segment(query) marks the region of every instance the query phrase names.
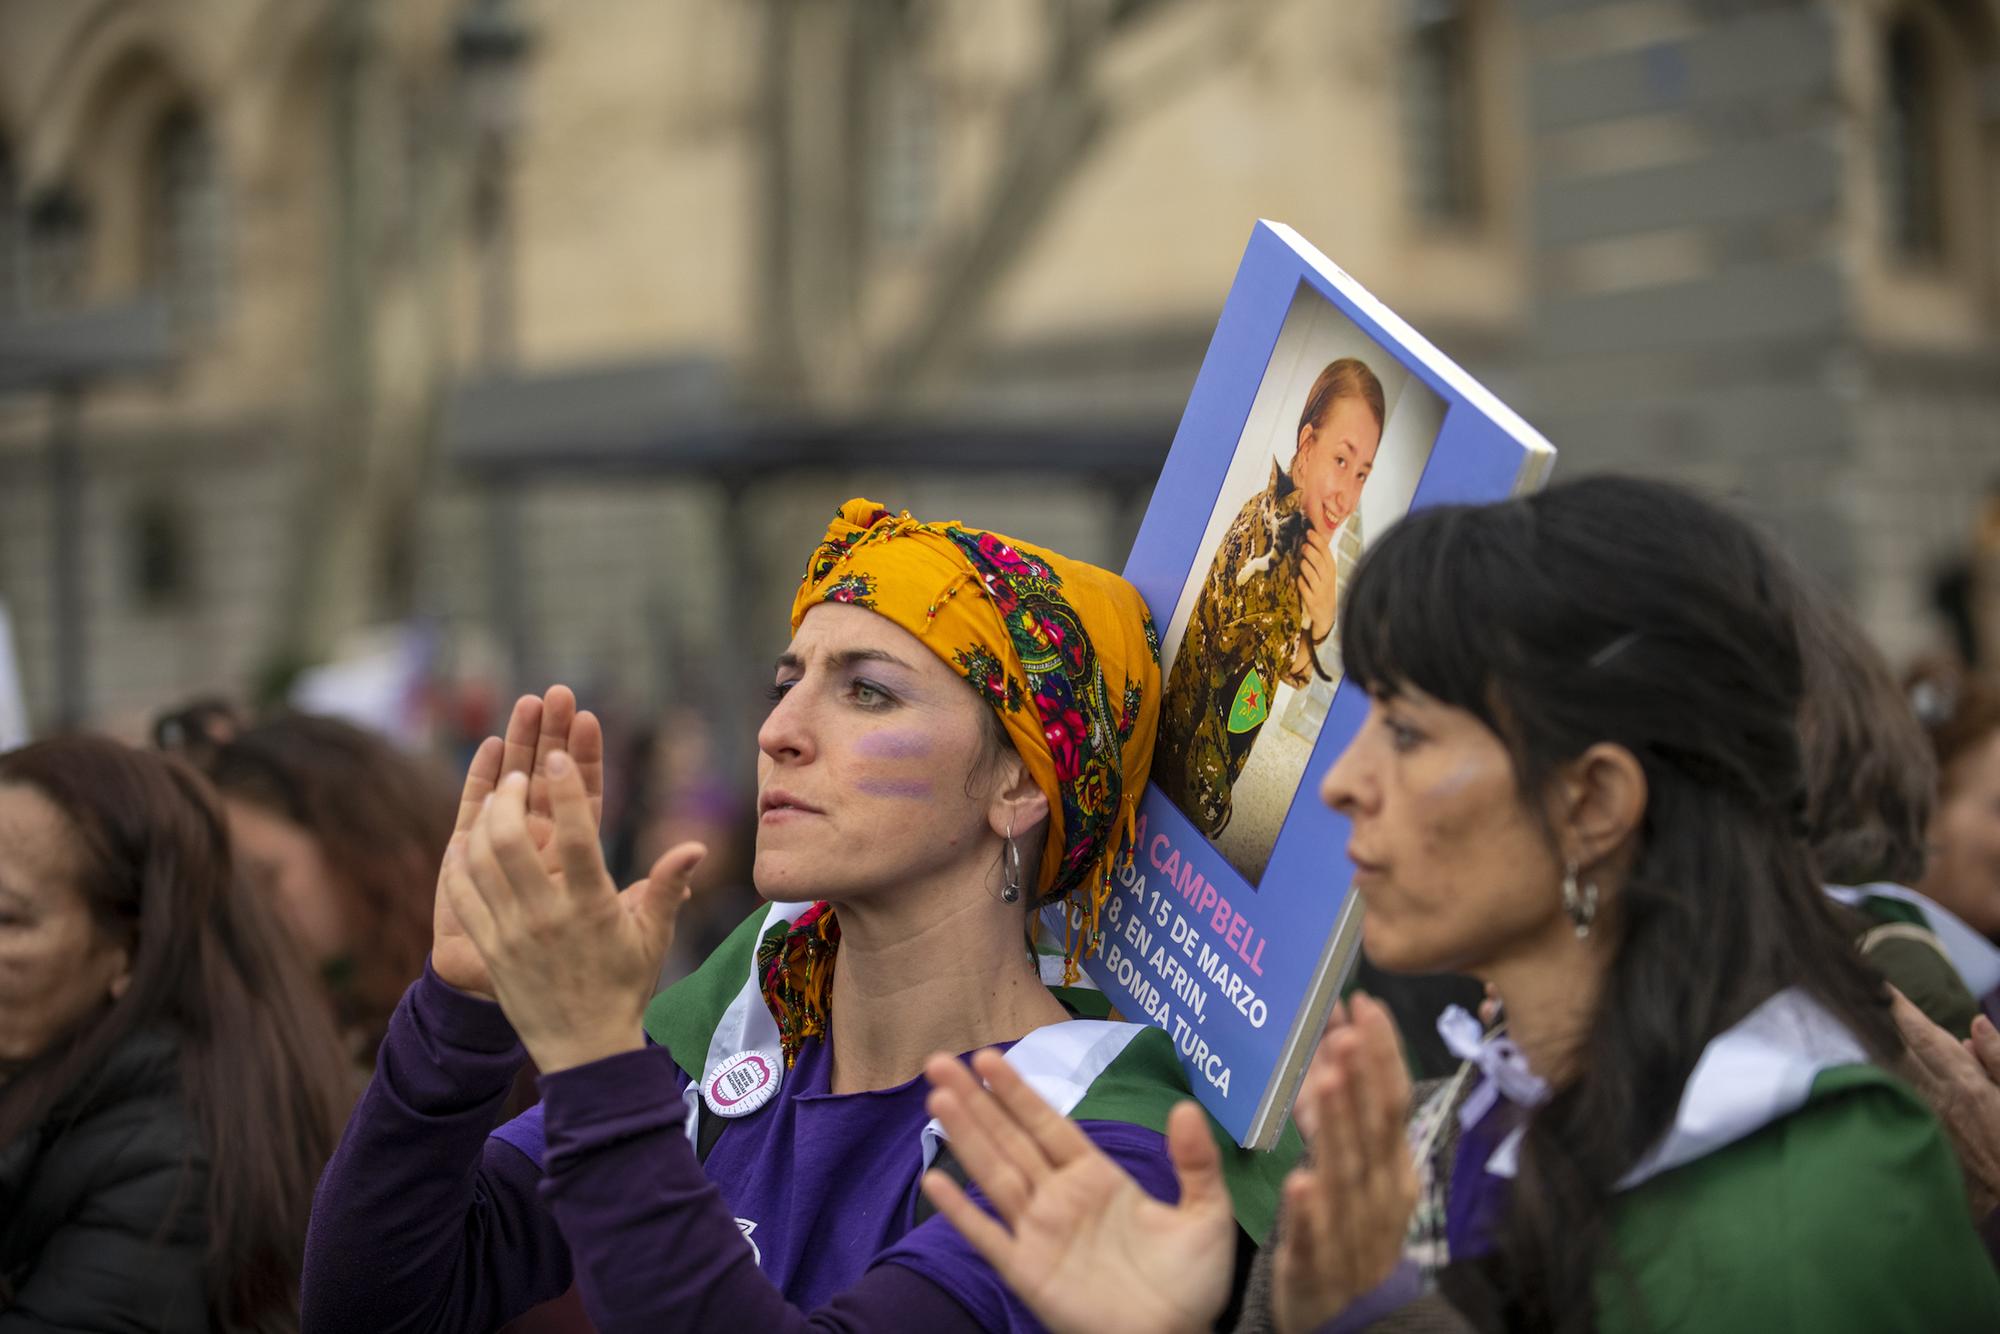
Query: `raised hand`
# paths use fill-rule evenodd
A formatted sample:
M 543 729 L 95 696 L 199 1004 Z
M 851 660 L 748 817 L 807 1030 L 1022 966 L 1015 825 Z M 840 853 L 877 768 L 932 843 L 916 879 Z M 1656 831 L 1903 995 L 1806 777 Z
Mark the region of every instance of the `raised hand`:
M 478 749 L 468 770 L 447 855 L 464 844 L 483 805 L 507 772 L 529 774 L 528 825 L 547 869 L 558 872 L 547 780 L 547 768 L 555 753 L 566 753 L 575 761 L 589 797 L 593 824 L 602 813 L 603 745 L 601 726 L 593 713 L 577 711 L 575 697 L 567 686 L 556 685 L 542 697 L 526 695 L 515 702 L 504 738 L 488 738 Z M 483 962 L 467 936 L 445 893 L 442 868 L 434 905 L 433 969 L 443 981 L 462 991 L 492 999 L 494 993 Z
M 953 1056 L 934 1055 L 924 1070 L 934 1087 L 927 1106 L 949 1134 L 952 1152 L 1000 1215 L 997 1222 L 948 1177 L 934 1170 L 923 1179 L 923 1192 L 1056 1334 L 1152 1334 L 1209 1329 L 1226 1304 L 1233 1265 L 1236 1229 L 1216 1147 L 1199 1106 L 1183 1102 L 1169 1116 L 1168 1148 L 1182 1187 L 1178 1205 L 1157 1201 L 1097 1148 L 1078 1126 L 1046 1104 L 997 1053 L 985 1050 L 973 1057 L 973 1071 Z
M 480 812 L 464 842 L 447 855 L 443 889 L 485 967 L 498 1000 L 538 1068 L 545 1074 L 642 1046 L 641 1021 L 690 887 L 687 878 L 706 851 L 699 843 L 680 844 L 663 854 L 644 880 L 619 893 L 605 865 L 590 794 L 576 762 L 557 751 L 546 766 L 546 790 L 552 811 L 555 872 L 548 869 L 530 826 L 530 779 L 519 770 L 506 775 Z
M 574 694 L 566 685 L 552 685 L 541 699 L 538 718 L 530 706 L 523 734 L 517 735 L 514 719 L 510 718 L 503 772 L 527 772 L 530 780 L 527 806 L 529 830 L 550 871 L 559 869 L 554 848 L 554 818 L 549 785 L 549 764 L 556 753 L 566 754 L 577 765 L 588 800 L 593 827 L 600 821 L 603 801 L 603 740 L 601 724 L 591 711 L 579 711 Z M 526 695 L 516 703 L 517 714 L 534 699 Z
M 1411 1086 L 1387 1008 L 1366 995 L 1356 994 L 1346 1012 L 1339 1006 L 1314 1056 L 1295 1109 L 1302 1127 L 1311 1137 L 1313 1160 L 1286 1179 L 1274 1267 L 1274 1313 L 1280 1334 L 1300 1334 L 1315 1329 L 1390 1276 L 1398 1263 L 1418 1190 L 1405 1133 Z
M 1965 1050 L 1977 1060 L 1989 1079 L 2000 1085 L 2000 1028 L 1982 1014 L 1974 1018 L 1970 1028 L 1970 1036 L 1962 1044 Z
M 1972 1037 L 1962 1043 L 1927 1017 L 1900 992 L 1891 987 L 1892 1015 L 1906 1043 L 1907 1055 L 1901 1071 L 1938 1118 L 1957 1152 L 1976 1211 L 1983 1216 L 2000 1198 L 2000 1034 L 1983 1015 L 1973 1020 Z

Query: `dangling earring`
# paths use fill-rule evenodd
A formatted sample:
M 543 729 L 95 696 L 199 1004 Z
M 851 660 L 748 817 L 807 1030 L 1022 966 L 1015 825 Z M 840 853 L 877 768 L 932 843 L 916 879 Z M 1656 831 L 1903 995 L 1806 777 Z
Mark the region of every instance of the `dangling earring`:
M 1005 869 L 1001 899 L 1008 904 L 1017 903 L 1021 897 L 1021 870 L 1020 855 L 1014 840 L 1014 817 L 1010 812 L 1010 820 L 1005 842 Z
M 1572 862 L 1566 864 L 1561 893 L 1563 908 L 1570 919 L 1579 940 L 1588 938 L 1598 905 L 1598 888 L 1594 882 L 1585 882 L 1579 890 L 1576 865 Z

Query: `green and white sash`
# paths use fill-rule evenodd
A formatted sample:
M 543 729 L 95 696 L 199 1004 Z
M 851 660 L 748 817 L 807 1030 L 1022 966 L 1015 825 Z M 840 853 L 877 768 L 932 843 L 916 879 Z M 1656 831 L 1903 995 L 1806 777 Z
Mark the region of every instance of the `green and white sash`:
M 692 975 L 656 996 L 646 1012 L 647 1033 L 667 1050 L 690 1080 L 683 1096 L 689 1141 L 700 1144 L 700 1118 L 713 1115 L 701 1093 L 729 1064 L 752 1052 L 782 1070 L 779 1032 L 763 996 L 756 960 L 758 942 L 773 924 L 794 922 L 810 905 L 773 903 L 752 913 Z M 1191 1095 L 1169 1037 L 1155 1026 L 1104 1019 L 1075 1019 L 1038 1028 L 1014 1044 L 1004 1057 L 1042 1098 L 1071 1119 L 1121 1122 L 1164 1133 L 1168 1110 Z M 1242 1151 L 1211 1120 L 1240 1224 L 1259 1243 L 1269 1233 L 1283 1176 L 1300 1154 L 1295 1131 L 1271 1154 Z M 1076 1009 L 1087 1005 L 1097 989 L 1086 984 L 1061 986 L 1061 962 L 1040 961 L 1044 983 Z M 934 1119 L 922 1128 L 922 1163 L 928 1169 L 947 1138 Z
M 1616 1185 L 1627 1191 L 1657 1176 L 1712 1154 L 1799 1110 L 1810 1100 L 1816 1079 L 1831 1068 L 1868 1063 L 1868 1056 L 1856 1038 L 1835 1016 L 1802 990 L 1791 988 L 1774 995 L 1707 1045 L 1686 1084 L 1673 1123 L 1660 1140 Z M 1522 1129 L 1502 1141 L 1487 1163 L 1487 1171 L 1507 1179 L 1516 1176 Z

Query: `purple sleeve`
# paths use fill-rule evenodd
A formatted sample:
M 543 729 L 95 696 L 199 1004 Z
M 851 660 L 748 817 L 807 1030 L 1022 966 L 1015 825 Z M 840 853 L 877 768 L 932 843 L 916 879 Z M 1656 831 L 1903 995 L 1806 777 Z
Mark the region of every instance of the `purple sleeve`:
M 1383 1282 L 1355 1299 L 1337 1315 L 1319 1327 L 1314 1334 L 1360 1334 L 1374 1324 L 1392 1315 L 1424 1295 L 1421 1279 L 1416 1264 L 1404 1259 Z
M 492 1329 L 532 1306 L 562 1293 L 570 1283 L 569 1260 L 556 1225 L 536 1199 L 537 1165 L 508 1144 L 488 1137 L 525 1055 L 497 1005 L 456 992 L 427 968 L 394 1012 L 371 1079 L 317 1188 L 309 1225 L 301 1287 L 301 1334 L 342 1334 L 361 1329 L 397 1334 Z
M 1043 1325 L 962 1235 L 943 1216 L 934 1216 L 919 1225 L 882 1255 L 878 1263 L 909 1268 L 951 1294 L 972 1316 L 978 1328 L 988 1331 L 1042 1331 Z M 1092 1141 L 1154 1197 L 1170 1203 L 1178 1200 L 1179 1188 L 1163 1135 L 1137 1126 L 1115 1122 L 1085 1121 L 1078 1123 Z M 968 1186 L 968 1194 L 976 1203 L 992 1212 L 977 1186 Z
M 783 1334 L 924 1329 L 942 1334 L 976 1334 L 984 1328 L 950 1293 L 916 1270 L 879 1263 L 825 1306 L 809 1314 L 792 1307 L 758 1267 L 723 1199 L 705 1177 L 683 1128 L 682 1080 L 664 1048 L 648 1047 L 542 1077 L 546 1173 L 540 1191 L 569 1244 L 583 1303 L 600 1334 L 669 1329 L 748 1329 Z
M 543 1106 L 538 1102 L 491 1132 L 493 1138 L 511 1145 L 539 1169 L 544 1160 L 546 1147 L 546 1134 Z M 675 1096 L 684 1096 L 689 1080 L 687 1074 L 675 1065 L 671 1072 Z M 647 1034 L 646 1044 L 649 1048 L 659 1045 Z

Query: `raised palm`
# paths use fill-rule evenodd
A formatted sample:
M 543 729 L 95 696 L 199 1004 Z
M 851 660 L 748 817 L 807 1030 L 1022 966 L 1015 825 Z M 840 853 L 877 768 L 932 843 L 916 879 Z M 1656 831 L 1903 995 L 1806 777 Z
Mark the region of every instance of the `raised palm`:
M 1227 1301 L 1234 1260 L 1235 1220 L 1205 1115 L 1191 1103 L 1175 1108 L 1169 1123 L 1169 1147 L 1181 1184 L 1181 1201 L 1170 1206 L 1152 1197 L 1071 1122 L 1047 1106 L 997 1054 L 981 1052 L 974 1065 L 989 1087 L 983 1088 L 959 1060 L 936 1056 L 925 1069 L 935 1087 L 930 1106 L 950 1136 L 953 1152 L 999 1214 L 997 1222 L 940 1173 L 926 1178 L 925 1192 L 1041 1319 L 1059 1334 L 1141 1334 L 1210 1328 Z
M 483 806 L 506 773 L 520 771 L 530 776 L 529 827 L 550 874 L 560 874 L 547 781 L 547 761 L 557 752 L 567 752 L 576 763 L 590 797 L 593 819 L 602 816 L 603 744 L 601 727 L 593 713 L 577 711 L 575 696 L 567 686 L 556 685 L 543 696 L 522 696 L 513 707 L 504 739 L 490 737 L 482 743 L 469 766 L 449 848 L 462 846 Z M 457 989 L 492 999 L 494 992 L 486 966 L 451 907 L 441 877 L 434 908 L 432 967 L 441 979 Z

